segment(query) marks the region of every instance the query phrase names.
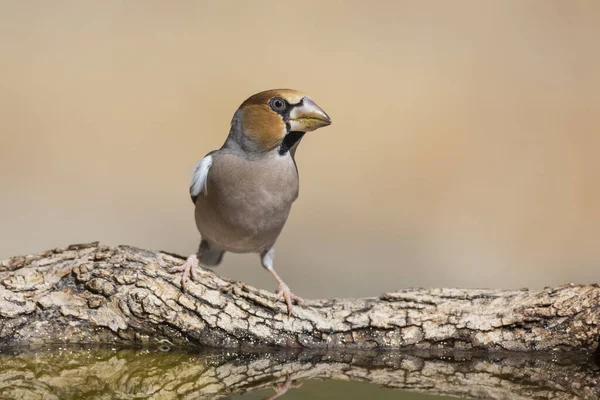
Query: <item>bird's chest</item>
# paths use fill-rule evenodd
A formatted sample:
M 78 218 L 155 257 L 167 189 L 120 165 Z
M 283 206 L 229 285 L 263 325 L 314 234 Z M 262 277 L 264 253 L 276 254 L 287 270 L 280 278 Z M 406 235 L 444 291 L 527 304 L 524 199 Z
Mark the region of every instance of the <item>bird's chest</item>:
M 208 177 L 207 195 L 198 199 L 196 211 L 198 226 L 203 235 L 222 244 L 244 247 L 255 247 L 275 240 L 286 222 L 292 204 L 297 197 L 299 184 L 297 171 L 293 159 L 289 156 L 274 155 L 260 160 L 237 159 L 227 155 L 222 160 L 215 160 Z
M 298 195 L 298 176 L 293 159 L 289 156 L 271 155 L 263 159 L 255 160 L 237 159 L 233 162 L 228 162 L 226 157 L 212 167 L 216 170 L 213 174 L 209 174 L 208 189 L 210 198 L 212 186 L 214 196 L 213 200 L 225 207 L 231 207 L 230 212 L 247 210 L 251 210 L 259 214 L 268 214 L 281 209 L 289 208 Z

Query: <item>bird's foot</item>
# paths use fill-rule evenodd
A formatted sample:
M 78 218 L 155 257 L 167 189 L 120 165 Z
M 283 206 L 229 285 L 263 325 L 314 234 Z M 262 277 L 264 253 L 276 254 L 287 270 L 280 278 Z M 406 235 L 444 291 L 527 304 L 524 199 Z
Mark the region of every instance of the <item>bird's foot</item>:
M 288 375 L 286 379 L 286 382 L 281 385 L 277 385 L 272 388 L 275 390 L 275 394 L 274 394 L 264 400 L 272 400 L 277 398 L 285 394 L 289 389 L 294 388 L 300 388 L 302 385 L 302 383 L 296 383 L 292 380 L 290 376 Z
M 197 255 L 194 254 L 188 257 L 185 263 L 179 266 L 173 267 L 169 272 L 182 272 L 181 282 L 182 290 L 185 291 L 187 283 L 191 280 L 196 281 L 198 277 L 197 268 L 199 268 L 199 261 Z
M 304 303 L 304 300 L 300 297 L 291 292 L 290 288 L 284 282 L 280 282 L 278 286 L 276 293 L 278 297 L 282 297 L 285 302 L 287 306 L 288 316 L 290 316 L 292 312 L 292 301 L 295 301 L 300 304 Z

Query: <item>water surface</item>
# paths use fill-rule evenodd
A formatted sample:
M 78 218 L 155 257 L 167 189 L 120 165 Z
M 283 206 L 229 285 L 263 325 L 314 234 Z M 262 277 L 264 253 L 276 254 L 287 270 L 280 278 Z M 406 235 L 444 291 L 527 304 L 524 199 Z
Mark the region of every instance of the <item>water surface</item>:
M 254 353 L 174 350 L 165 345 L 155 349 L 126 349 L 114 347 L 96 347 L 92 348 L 70 347 L 7 349 L 0 351 L 0 399 L 194 399 L 209 398 L 270 399 L 278 397 L 289 399 L 362 399 L 366 398 L 395 399 L 491 398 L 504 399 L 597 399 L 600 369 L 589 357 L 582 355 L 537 355 L 450 353 L 423 352 L 410 354 L 393 352 L 270 352 Z

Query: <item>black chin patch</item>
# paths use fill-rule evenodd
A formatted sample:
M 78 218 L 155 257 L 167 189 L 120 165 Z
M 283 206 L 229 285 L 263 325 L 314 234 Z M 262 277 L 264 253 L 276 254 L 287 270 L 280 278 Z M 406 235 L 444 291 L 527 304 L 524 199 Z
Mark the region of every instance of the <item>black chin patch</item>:
M 279 153 L 280 155 L 284 155 L 304 136 L 305 132 L 301 132 L 293 131 L 287 134 L 284 138 L 279 148 Z

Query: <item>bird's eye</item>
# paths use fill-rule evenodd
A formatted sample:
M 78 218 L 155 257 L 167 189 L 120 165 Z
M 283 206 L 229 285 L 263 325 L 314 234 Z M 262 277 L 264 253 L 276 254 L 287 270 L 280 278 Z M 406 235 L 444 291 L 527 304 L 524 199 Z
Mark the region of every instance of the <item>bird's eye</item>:
M 284 110 L 286 105 L 284 101 L 282 99 L 278 98 L 273 98 L 270 102 L 270 104 L 271 108 L 275 111 L 280 112 Z

